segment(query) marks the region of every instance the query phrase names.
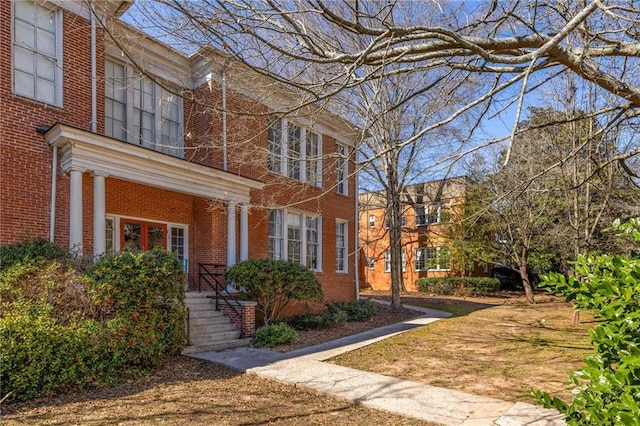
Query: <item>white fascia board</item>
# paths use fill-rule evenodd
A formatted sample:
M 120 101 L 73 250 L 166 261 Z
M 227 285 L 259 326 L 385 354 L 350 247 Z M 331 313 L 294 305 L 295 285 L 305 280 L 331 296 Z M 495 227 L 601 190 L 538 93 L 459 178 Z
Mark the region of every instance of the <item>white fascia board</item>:
M 112 58 L 137 67 L 147 74 L 158 77 L 179 87 L 189 89 L 193 87 L 193 82 L 190 64 L 187 56 L 154 38 L 117 19 L 109 19 L 107 24 L 109 31 L 117 37 L 123 36 L 117 40 L 127 52 L 131 59 L 124 54 L 118 44 L 109 35 L 105 34 L 105 55 Z
M 48 131 L 45 136 L 48 143 L 61 149 L 61 160 L 63 171 L 73 169 L 85 172 L 96 172 L 129 181 L 201 197 L 241 203 L 249 203 L 251 190 L 261 189 L 265 186 L 262 182 L 214 169 L 147 149 L 74 128 L 58 124 Z
M 194 73 L 194 88 L 200 87 L 211 82 L 221 83 L 221 68 L 227 67 L 227 87 L 231 90 L 236 92 L 263 105 L 273 111 L 294 110 L 286 117 L 300 125 L 331 137 L 337 141 L 354 148 L 361 139 L 361 131 L 347 120 L 314 104 L 306 105 L 300 108 L 295 108 L 301 97 L 275 80 L 260 74 L 246 66 L 235 61 L 231 62 L 231 58 L 212 48 L 204 48 L 191 55 L 191 66 Z

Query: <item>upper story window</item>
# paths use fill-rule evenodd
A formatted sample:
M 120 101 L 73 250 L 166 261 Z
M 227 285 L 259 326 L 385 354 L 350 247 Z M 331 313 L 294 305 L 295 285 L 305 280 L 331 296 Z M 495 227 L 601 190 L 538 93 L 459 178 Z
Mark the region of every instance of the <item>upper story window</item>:
M 438 203 L 427 205 L 415 205 L 414 208 L 416 226 L 423 226 L 428 224 L 449 223 L 451 216 L 451 210 L 450 206 Z
M 157 84 L 148 77 L 139 74 L 135 74 L 132 68 L 115 62 L 107 60 L 105 64 L 105 134 L 111 137 L 158 151 L 182 158 L 183 154 L 182 121 L 182 98 L 178 95 Z
M 336 190 L 337 193 L 347 195 L 348 193 L 348 149 L 345 145 L 337 144 L 336 147 L 336 152 L 337 156 L 336 163 L 336 183 L 337 181 Z
M 269 171 L 317 186 L 322 186 L 321 143 L 321 136 L 309 130 L 279 118 L 270 118 L 267 134 L 267 144 L 268 152 L 267 167 Z
M 384 253 L 384 271 L 387 272 L 391 272 L 391 255 L 390 250 L 386 250 Z M 406 257 L 404 249 L 403 249 L 401 253 L 402 263 L 402 272 L 406 272 Z
M 402 227 L 406 227 L 406 216 L 403 214 L 402 214 L 399 219 L 400 219 L 400 226 Z M 385 214 L 385 229 L 389 229 L 390 219 L 387 212 L 387 214 Z
M 293 261 L 302 264 L 312 270 L 321 271 L 322 265 L 321 237 L 322 233 L 320 216 L 278 209 L 273 209 L 269 211 L 268 234 L 268 254 L 270 259 Z
M 14 9 L 13 57 L 13 89 L 14 93 L 53 105 L 62 106 L 62 14 L 60 10 L 53 10 L 30 1 L 13 1 Z

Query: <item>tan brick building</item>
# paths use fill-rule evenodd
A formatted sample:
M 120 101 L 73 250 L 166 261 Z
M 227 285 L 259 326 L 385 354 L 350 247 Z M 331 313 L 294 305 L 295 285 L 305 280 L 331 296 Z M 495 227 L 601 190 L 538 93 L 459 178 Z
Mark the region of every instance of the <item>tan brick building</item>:
M 465 200 L 466 177 L 460 177 L 443 180 L 426 182 L 408 187 L 403 196 L 403 214 L 401 219 L 402 229 L 401 235 L 403 274 L 404 285 L 408 291 L 416 291 L 416 281 L 422 277 L 437 277 L 463 275 L 472 276 L 490 276 L 490 268 L 483 264 L 476 264 L 471 271 L 461 269 L 451 255 L 448 243 L 453 236 L 451 223 L 460 218 Z M 389 290 L 391 281 L 389 248 L 390 244 L 386 214 L 386 200 L 383 192 L 368 192 L 359 195 L 360 288 L 370 287 L 375 290 Z
M 0 245 L 37 237 L 45 238 L 90 257 L 132 246 L 144 250 L 158 245 L 179 254 L 189 274 L 189 286 L 196 288 L 199 263 L 231 265 L 243 259 L 268 257 L 298 261 L 316 272 L 328 300 L 353 300 L 356 296 L 355 246 L 356 242 L 355 180 L 352 154 L 360 132 L 338 116 L 309 107 L 282 115 L 274 112 L 288 110 L 296 98 L 281 86 L 238 65 L 215 50 L 205 49 L 188 56 L 136 30 L 118 19 L 132 2 L 116 0 L 98 1 L 95 16 L 84 1 L 1 1 L 0 54 L 4 61 L 0 73 L 1 114 L 0 119 Z

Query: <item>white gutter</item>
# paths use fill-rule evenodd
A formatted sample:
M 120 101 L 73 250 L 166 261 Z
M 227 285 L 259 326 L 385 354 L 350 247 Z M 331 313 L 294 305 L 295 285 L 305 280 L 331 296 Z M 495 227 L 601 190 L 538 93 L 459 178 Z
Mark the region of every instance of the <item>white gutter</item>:
M 91 35 L 91 109 L 91 130 L 93 133 L 97 133 L 97 71 L 96 48 L 96 29 L 95 14 L 93 8 L 93 2 L 89 1 L 90 13 Z
M 58 148 L 52 145 L 52 163 L 51 170 L 52 170 L 51 187 L 50 219 L 49 236 L 49 240 L 53 243 L 55 239 L 55 230 L 56 208 L 56 200 L 57 178 L 57 160 Z
M 222 119 L 222 123 L 223 163 L 223 171 L 228 171 L 227 158 L 227 114 L 226 91 L 226 72 L 230 65 L 228 60 L 224 65 L 221 71 L 221 85 Z
M 355 211 L 355 254 L 354 258 L 355 274 L 355 288 L 356 300 L 360 300 L 359 287 L 359 258 L 360 254 L 359 241 L 359 196 L 358 174 L 357 161 L 353 162 L 356 164 L 354 176 L 355 180 L 355 195 L 354 199 Z M 354 156 L 357 155 L 357 147 L 354 151 Z

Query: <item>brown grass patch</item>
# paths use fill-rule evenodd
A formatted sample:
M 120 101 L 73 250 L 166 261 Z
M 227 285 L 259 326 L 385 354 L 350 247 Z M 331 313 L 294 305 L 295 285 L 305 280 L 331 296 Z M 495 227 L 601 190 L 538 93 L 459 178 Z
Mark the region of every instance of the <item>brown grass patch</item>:
M 430 298 L 411 293 L 403 298 L 403 302 L 456 312 L 459 316 L 437 322 L 376 344 L 335 358 L 332 362 L 345 366 L 472 393 L 513 401 L 530 401 L 529 394 L 531 388 L 540 389 L 563 398 L 570 398 L 571 394 L 565 385 L 571 372 L 582 367 L 582 358 L 591 352 L 587 329 L 593 326 L 592 317 L 584 314 L 578 327 L 571 325 L 571 306 L 549 296 L 537 297 L 541 302 L 534 305 L 525 304 L 519 295 L 467 299 L 461 298 Z M 438 303 L 438 299 L 448 301 Z

